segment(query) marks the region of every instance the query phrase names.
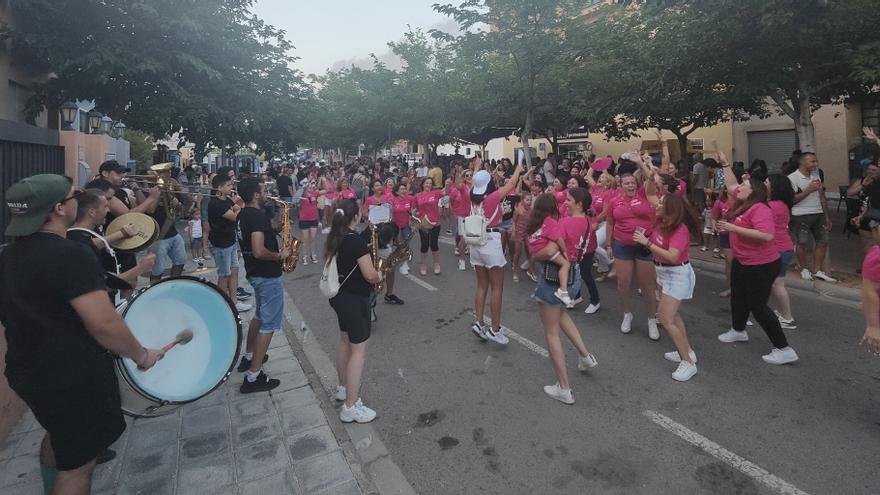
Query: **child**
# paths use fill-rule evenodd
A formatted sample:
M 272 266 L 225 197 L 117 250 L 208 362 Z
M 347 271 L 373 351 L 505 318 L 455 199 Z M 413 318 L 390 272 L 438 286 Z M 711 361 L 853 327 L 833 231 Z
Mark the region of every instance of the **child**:
M 704 252 L 708 251 L 711 241 L 710 236 L 715 235 L 714 223 L 712 217 L 712 208 L 714 205 L 714 194 L 710 197 L 708 197 L 702 213 L 703 219 L 703 224 L 702 235 L 703 245 L 700 250 Z
M 191 219 L 188 221 L 188 225 L 186 229 L 190 240 L 191 252 L 193 259 L 198 265 L 200 268 L 204 266 L 204 252 L 203 235 L 200 209 L 196 209 L 192 213 Z
M 527 231 L 529 235 L 528 242 L 529 251 L 533 258 L 544 259 L 555 264 L 559 267 L 559 287 L 554 294 L 567 306 L 571 306 L 572 302 L 567 290 L 568 284 L 568 272 L 570 268 L 570 263 L 566 256 L 567 249 L 565 245 L 564 232 L 558 223 L 559 211 L 555 196 L 549 192 L 536 197 L 528 223 Z
M 528 261 L 528 252 L 526 246 L 527 235 L 526 230 L 528 223 L 531 210 L 532 196 L 529 191 L 522 191 L 520 194 L 520 201 L 516 206 L 513 213 L 513 225 L 512 229 L 513 247 L 514 247 L 512 257 L 513 281 L 518 283 L 519 279 L 518 270 L 526 270 L 529 277 L 536 281 L 536 277 L 531 272 L 531 267 Z M 522 254 L 524 259 L 522 264 L 519 263 Z

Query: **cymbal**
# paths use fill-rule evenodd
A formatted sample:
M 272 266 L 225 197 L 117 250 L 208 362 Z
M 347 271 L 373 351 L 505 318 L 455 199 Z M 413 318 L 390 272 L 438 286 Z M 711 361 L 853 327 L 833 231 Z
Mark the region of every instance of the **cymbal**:
M 157 172 L 166 172 L 172 170 L 170 169 L 174 167 L 174 164 L 170 162 L 166 162 L 166 163 L 155 164 L 155 165 L 150 166 L 150 170 Z
M 130 223 L 135 226 L 135 234 L 131 237 L 118 239 L 111 244 L 114 249 L 124 252 L 136 252 L 147 248 L 157 239 L 159 232 L 159 228 L 157 223 L 151 216 L 138 212 L 129 212 L 118 217 L 109 224 L 106 230 L 107 235 L 120 231 L 126 225 Z

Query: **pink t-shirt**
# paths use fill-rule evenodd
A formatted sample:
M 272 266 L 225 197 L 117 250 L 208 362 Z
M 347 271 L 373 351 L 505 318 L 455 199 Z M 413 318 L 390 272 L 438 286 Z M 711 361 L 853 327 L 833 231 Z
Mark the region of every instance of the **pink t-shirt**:
M 394 197 L 392 201 L 392 218 L 394 222 L 400 229 L 410 225 L 410 214 L 411 210 L 415 205 L 414 198 L 410 195 L 405 195 Z
M 671 263 L 666 259 L 654 255 L 654 260 L 659 263 L 680 265 L 689 261 L 690 234 L 686 225 L 680 224 L 671 235 L 666 235 L 655 228 L 650 238 L 652 243 L 666 250 L 673 249 L 679 250 L 679 256 L 675 262 Z
M 501 199 L 500 192 L 501 191 L 497 190 L 485 196 L 482 203 L 483 213 L 488 220 L 488 228 L 497 228 L 503 215 L 502 209 L 500 206 Z
M 439 199 L 444 196 L 444 190 L 439 189 L 425 192 L 426 191 L 421 192 L 416 195 L 416 204 L 419 211 L 419 215 L 420 219 L 427 217 L 428 221 L 436 225 L 440 223 L 440 213 L 438 203 Z
M 567 207 L 566 202 L 568 191 L 564 189 L 560 191 L 554 191 L 553 194 L 556 200 L 558 209 L 561 217 L 565 216 L 567 212 Z
M 711 216 L 713 220 L 717 220 L 724 219 L 726 216 L 730 206 L 728 201 L 723 201 L 719 199 L 714 202 L 711 212 Z
M 544 219 L 542 226 L 528 237 L 527 241 L 529 252 L 534 254 L 542 250 L 552 241 L 556 241 L 564 237 L 565 233 L 557 220 L 549 216 Z
M 686 182 L 682 179 L 678 179 L 678 187 L 676 191 L 676 194 L 683 198 L 686 198 L 687 192 L 687 186 Z
M 305 194 L 302 197 L 299 204 L 300 213 L 299 214 L 299 219 L 305 221 L 314 221 L 318 220 L 317 201 L 319 195 L 316 191 L 311 193 Z
M 391 203 L 391 199 L 388 199 L 384 196 L 377 197 L 372 195 L 365 199 L 364 203 L 364 207 L 369 211 L 369 207 L 375 205 L 386 203 Z
M 876 245 L 869 250 L 864 259 L 862 266 L 862 277 L 876 283 L 880 283 L 880 246 Z
M 326 203 L 328 205 L 335 201 L 339 194 L 338 191 L 334 190 L 330 190 L 325 193 Z
M 567 252 L 567 258 L 574 263 L 582 258 L 582 251 L 587 253 L 586 246 L 590 241 L 590 235 L 592 232 L 589 217 L 573 217 L 569 216 L 561 219 L 558 222 L 563 231 Z
M 614 220 L 613 239 L 621 244 L 630 246 L 634 245 L 633 236 L 636 229 L 640 227 L 645 229 L 646 235 L 650 235 L 656 216 L 655 208 L 647 198 L 644 188 L 640 188 L 633 197 L 628 197 L 622 192 L 612 198 L 608 198 L 610 210 L 609 217 Z
M 781 201 L 775 200 L 768 203 L 772 212 L 775 229 L 773 242 L 778 252 L 783 252 L 793 250 L 794 246 L 791 238 L 789 232 L 790 211 L 787 205 Z
M 354 190 L 350 188 L 344 190 L 339 192 L 338 194 L 341 199 L 349 199 L 356 200 L 357 196 Z
M 392 203 L 393 201 L 394 195 L 392 189 L 390 188 L 384 187 L 381 195 L 382 203 Z
M 471 202 L 470 201 L 470 189 L 468 185 L 463 183 L 457 187 L 453 185 L 449 189 L 451 200 L 451 208 L 454 215 L 458 217 L 465 217 L 470 215 Z
M 752 239 L 730 232 L 730 243 L 735 258 L 743 265 L 760 265 L 770 263 L 776 260 L 780 257 L 773 241 L 767 242 Z M 775 234 L 775 228 L 772 210 L 766 204 L 758 203 L 751 206 L 748 210 L 734 218 L 732 223 L 740 227 L 757 230 L 767 234 Z

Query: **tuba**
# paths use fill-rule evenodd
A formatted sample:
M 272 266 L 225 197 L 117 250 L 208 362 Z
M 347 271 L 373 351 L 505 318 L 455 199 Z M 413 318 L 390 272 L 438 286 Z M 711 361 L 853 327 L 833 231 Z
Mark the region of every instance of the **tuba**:
M 290 256 L 280 261 L 283 272 L 288 273 L 293 272 L 297 266 L 300 248 L 302 241 L 292 236 L 291 231 L 289 213 L 289 207 L 288 203 L 278 198 L 272 197 L 268 197 L 280 207 L 281 213 L 281 236 L 282 250 L 289 249 L 291 253 Z
M 384 274 L 388 268 L 388 260 L 379 256 L 378 249 L 379 251 L 378 227 L 373 224 L 369 224 L 369 228 L 371 232 L 370 252 L 372 261 L 374 266 L 377 271 Z M 373 285 L 373 292 L 379 294 L 385 290 L 385 281 L 383 280 Z

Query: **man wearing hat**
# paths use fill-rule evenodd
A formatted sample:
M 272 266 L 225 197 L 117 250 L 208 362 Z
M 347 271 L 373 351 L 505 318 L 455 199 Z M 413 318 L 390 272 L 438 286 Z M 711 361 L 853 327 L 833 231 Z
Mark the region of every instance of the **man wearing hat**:
M 66 239 L 66 231 L 76 220 L 77 202 L 71 179 L 60 175 L 42 174 L 21 180 L 6 191 L 5 201 L 12 218 L 4 234 L 15 239 L 0 252 L 0 321 L 6 329 L 8 347 L 5 373 L 11 388 L 23 399 L 46 432 L 40 451 L 41 469 L 47 494 L 88 494 L 96 460 L 121 434 L 125 428 L 111 353 L 131 359 L 144 369 L 152 367 L 162 356 L 161 351 L 143 348 L 107 298 L 103 271 L 93 253 L 83 244 Z

